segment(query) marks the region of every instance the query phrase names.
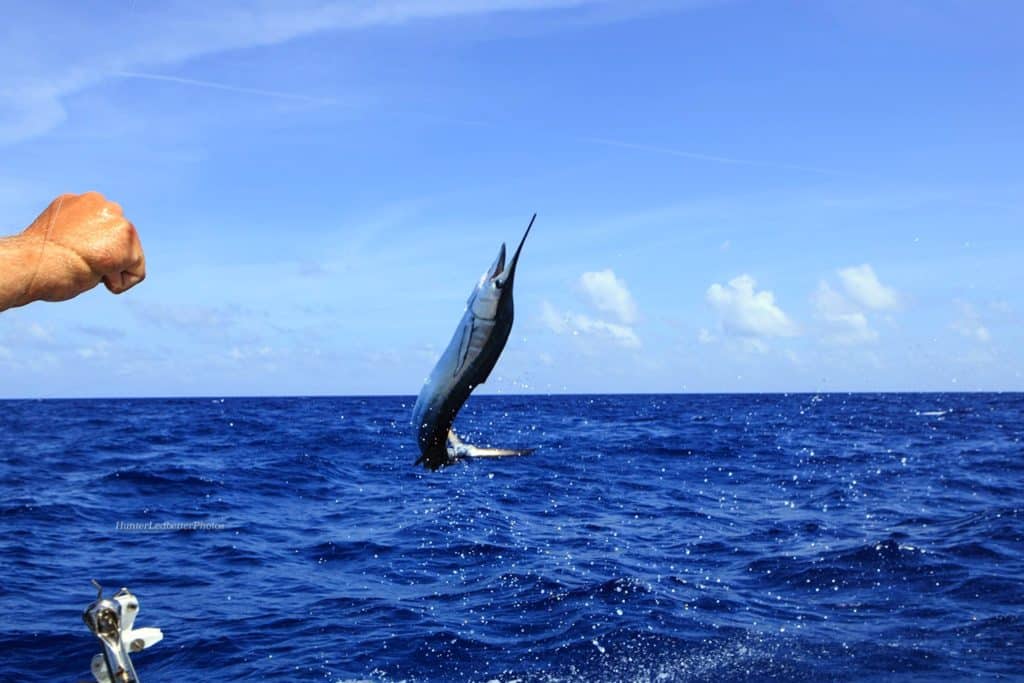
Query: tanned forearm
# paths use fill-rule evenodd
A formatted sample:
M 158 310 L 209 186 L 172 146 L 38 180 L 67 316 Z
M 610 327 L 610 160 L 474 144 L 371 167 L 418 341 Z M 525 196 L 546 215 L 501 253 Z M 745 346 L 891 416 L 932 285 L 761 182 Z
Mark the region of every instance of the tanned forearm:
M 0 311 L 30 302 L 29 293 L 39 260 L 41 243 L 37 240 L 19 235 L 0 239 Z

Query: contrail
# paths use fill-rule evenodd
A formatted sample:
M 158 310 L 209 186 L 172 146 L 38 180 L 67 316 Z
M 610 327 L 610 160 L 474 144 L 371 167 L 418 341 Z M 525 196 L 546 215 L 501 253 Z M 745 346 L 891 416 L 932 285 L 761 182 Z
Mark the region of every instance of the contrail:
M 828 175 L 845 175 L 838 171 L 816 167 L 743 159 L 698 153 L 652 145 L 640 144 L 597 137 L 578 137 L 574 139 L 587 143 L 649 152 L 714 163 L 789 170 Z M 126 71 L 118 71 L 113 74 L 119 77 L 168 82 L 220 90 L 229 92 L 320 104 L 331 105 L 340 104 L 336 99 L 322 98 L 300 94 L 244 87 L 221 83 L 166 75 Z M 506 129 L 505 125 L 492 122 L 418 114 L 417 118 L 453 124 Z
M 816 167 L 735 158 L 703 154 L 668 148 L 593 137 L 578 138 L 582 141 L 604 145 L 663 154 L 703 161 L 725 164 L 792 170 L 829 175 L 845 175 L 838 171 Z
M 292 93 L 236 86 L 221 83 L 156 74 L 124 71 L 120 71 L 113 74 L 119 77 L 169 82 L 245 94 L 321 104 L 338 104 L 337 100 L 326 98 L 321 98 Z

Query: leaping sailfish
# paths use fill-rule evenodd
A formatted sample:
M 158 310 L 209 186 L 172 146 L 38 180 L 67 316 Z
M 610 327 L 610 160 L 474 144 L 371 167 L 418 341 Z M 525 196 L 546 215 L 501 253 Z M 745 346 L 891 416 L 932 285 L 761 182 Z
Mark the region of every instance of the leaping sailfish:
M 434 470 L 465 457 L 491 457 L 527 454 L 533 450 L 519 450 L 480 448 L 462 442 L 452 430 L 452 425 L 459 411 L 475 387 L 485 382 L 498 360 L 505 346 L 512 328 L 514 314 L 513 297 L 513 283 L 521 251 L 535 219 L 534 214 L 507 268 L 505 264 L 506 247 L 503 243 L 493 265 L 485 272 L 469 297 L 464 315 L 452 339 L 423 386 L 413 410 L 413 422 L 416 427 L 421 456 L 416 462 Z

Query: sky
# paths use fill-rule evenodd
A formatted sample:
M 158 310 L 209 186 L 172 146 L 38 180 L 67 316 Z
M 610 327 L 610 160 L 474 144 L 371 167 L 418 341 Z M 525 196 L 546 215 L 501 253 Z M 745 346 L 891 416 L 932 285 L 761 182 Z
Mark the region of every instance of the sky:
M 37 303 L 0 313 L 0 397 L 74 397 L 415 394 L 454 331 L 473 286 L 503 243 L 516 244 L 533 212 L 539 214 L 516 275 L 516 327 L 483 393 L 943 391 L 1024 389 L 1024 134 L 1024 50 L 1018 36 L 1024 13 L 1020 3 L 932 0 L 784 3 L 710 1 L 494 0 L 66 3 L 0 1 L 0 234 L 18 233 L 59 193 L 97 190 L 121 204 L 139 231 L 147 257 L 147 281 L 117 298 L 100 287 L 69 302 Z

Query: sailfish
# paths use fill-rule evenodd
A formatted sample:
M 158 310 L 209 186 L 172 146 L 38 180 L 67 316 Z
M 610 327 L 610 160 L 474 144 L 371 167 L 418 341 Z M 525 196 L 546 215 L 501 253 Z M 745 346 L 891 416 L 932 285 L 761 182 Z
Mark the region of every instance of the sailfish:
M 466 310 L 448 346 L 423 385 L 413 410 L 413 421 L 421 454 L 416 463 L 433 470 L 467 457 L 492 457 L 529 454 L 533 449 L 523 450 L 481 448 L 462 442 L 452 429 L 455 418 L 473 390 L 486 381 L 502 353 L 512 329 L 514 315 L 513 285 L 520 254 L 536 217 L 535 213 L 506 268 L 506 248 L 504 242 L 493 264 L 482 276 L 467 301 Z

